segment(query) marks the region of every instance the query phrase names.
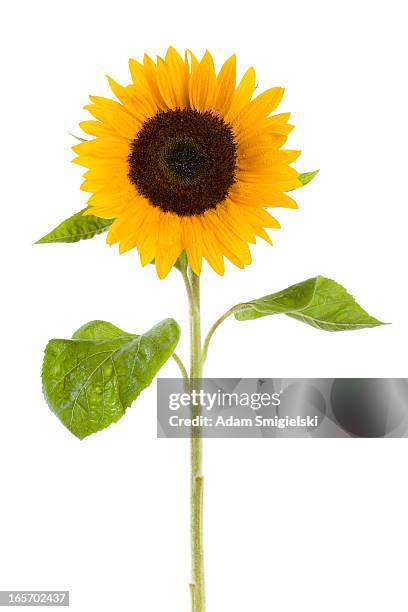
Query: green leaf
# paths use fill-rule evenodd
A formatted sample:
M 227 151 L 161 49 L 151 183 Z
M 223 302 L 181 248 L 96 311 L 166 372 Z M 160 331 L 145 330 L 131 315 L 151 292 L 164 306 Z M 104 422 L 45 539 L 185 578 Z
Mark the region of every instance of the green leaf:
M 234 314 L 236 319 L 242 321 L 277 314 L 283 314 L 323 330 L 330 331 L 336 331 L 358 329 L 385 324 L 372 317 L 358 305 L 354 299 L 341 285 L 330 279 L 318 276 L 292 286 L 284 290 L 237 306 Z
M 178 269 L 181 273 L 185 272 L 187 269 L 188 264 L 188 260 L 187 255 L 185 250 L 183 250 L 179 257 L 174 265 L 174 267 Z
M 187 254 L 186 253 L 184 249 L 176 261 L 173 267 L 177 269 L 182 273 L 186 271 L 187 270 L 188 262 Z M 155 265 L 155 259 L 153 259 L 150 263 L 150 264 Z
M 52 339 L 46 346 L 42 373 L 44 395 L 49 406 L 67 428 L 80 439 L 105 428 L 122 417 L 126 410 L 138 396 L 152 381 L 158 371 L 173 353 L 179 339 L 180 331 L 178 324 L 172 319 L 165 319 L 143 335 L 134 335 L 124 332 L 110 323 L 102 321 L 91 321 L 75 332 L 71 340 Z
M 86 142 L 89 140 L 84 138 L 83 138 L 74 134 L 70 132 L 68 132 L 69 135 L 75 139 L 80 142 Z
M 34 244 L 55 243 L 71 243 L 92 238 L 94 236 L 107 231 L 115 219 L 104 219 L 91 215 L 83 216 L 84 211 L 88 209 L 83 209 L 61 223 L 53 230 Z M 186 253 L 184 249 L 173 266 L 183 273 L 187 268 L 188 262 Z M 150 263 L 155 264 L 154 260 Z
M 96 235 L 107 231 L 114 219 L 103 219 L 93 215 L 83 216 L 83 212 L 87 209 L 83 209 L 61 223 L 53 230 L 36 242 L 36 244 L 49 243 L 58 243 L 62 242 L 67 243 L 78 242 L 76 241 L 89 239 Z
M 101 320 L 93 320 L 83 325 L 73 334 L 72 339 L 89 340 L 104 340 L 122 337 L 136 337 L 136 335 L 127 333 L 109 322 Z
M 300 174 L 299 174 L 298 178 L 303 185 L 305 185 L 311 181 L 319 172 L 319 170 L 315 170 L 317 171 L 308 172 Z

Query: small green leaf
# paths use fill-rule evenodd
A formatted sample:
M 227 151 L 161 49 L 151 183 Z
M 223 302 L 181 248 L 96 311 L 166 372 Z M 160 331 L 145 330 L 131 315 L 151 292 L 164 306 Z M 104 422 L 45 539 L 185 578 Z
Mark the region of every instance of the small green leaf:
M 305 185 L 311 181 L 319 172 L 319 170 L 315 170 L 317 171 L 308 172 L 300 174 L 299 174 L 298 178 L 303 185 Z
M 330 331 L 336 331 L 358 329 L 383 325 L 384 323 L 372 317 L 358 305 L 354 299 L 341 285 L 330 279 L 318 276 L 292 286 L 284 290 L 240 305 L 236 307 L 235 318 L 240 321 L 254 319 L 265 316 L 277 314 L 283 314 L 323 330 Z
M 75 435 L 81 439 L 108 426 L 122 417 L 129 406 L 152 381 L 158 371 L 173 353 L 179 339 L 180 331 L 178 324 L 171 318 L 163 321 L 144 334 L 134 335 L 124 332 L 112 324 L 102 321 L 93 321 L 86 324 L 76 331 L 71 340 L 50 340 L 46 346 L 42 374 L 44 395 L 49 406 L 67 428 Z
M 69 135 L 75 139 L 80 142 L 87 142 L 88 140 L 89 139 L 85 139 L 70 132 L 68 132 Z
M 186 271 L 188 265 L 188 261 L 186 252 L 184 249 L 176 261 L 173 267 L 177 269 L 182 273 Z M 155 260 L 153 259 L 150 263 L 155 266 Z
M 179 257 L 174 265 L 174 267 L 178 269 L 182 273 L 186 271 L 188 264 L 188 260 L 187 255 L 185 250 L 183 250 Z
M 89 239 L 98 234 L 105 232 L 113 222 L 113 219 L 103 219 L 93 215 L 83 216 L 83 212 L 87 209 L 83 209 L 61 223 L 53 230 L 36 242 L 36 244 L 49 243 L 58 243 L 62 242 L 67 243 L 78 242 L 76 241 Z

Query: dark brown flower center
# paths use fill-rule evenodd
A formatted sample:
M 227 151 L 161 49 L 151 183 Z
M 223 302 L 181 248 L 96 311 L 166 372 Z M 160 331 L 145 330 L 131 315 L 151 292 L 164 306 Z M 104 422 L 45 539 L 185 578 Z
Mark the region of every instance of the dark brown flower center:
M 231 187 L 235 181 L 237 151 L 232 128 L 221 118 L 209 112 L 201 112 L 190 109 L 178 109 L 158 113 L 153 117 L 145 122 L 130 148 L 128 177 L 137 188 L 138 192 L 149 200 L 151 204 L 166 212 L 172 212 L 180 216 L 190 216 L 202 214 L 207 210 L 212 209 L 225 200 Z

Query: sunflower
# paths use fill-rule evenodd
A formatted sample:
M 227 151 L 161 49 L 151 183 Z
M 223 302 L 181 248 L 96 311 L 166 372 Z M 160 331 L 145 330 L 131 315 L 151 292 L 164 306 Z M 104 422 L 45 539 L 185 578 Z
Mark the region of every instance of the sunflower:
M 191 52 L 186 52 L 184 58 L 173 48 L 169 48 L 164 59 L 159 57 L 156 63 L 146 55 L 142 64 L 133 59 L 129 62 L 132 84 L 123 87 L 108 77 L 110 86 L 117 100 L 95 96 L 90 96 L 91 104 L 85 107 L 95 119 L 80 123 L 82 131 L 95 137 L 73 147 L 78 157 L 73 161 L 87 168 L 81 189 L 91 193 L 86 214 L 114 220 L 106 237 L 109 244 L 119 243 L 120 253 L 137 247 L 142 265 L 155 261 L 158 276 L 164 279 L 184 249 L 193 272 L 200 275 L 203 257 L 217 273 L 224 274 L 224 257 L 240 268 L 251 262 L 249 243 L 255 243 L 257 236 L 271 243 L 265 228 L 279 228 L 279 222 L 265 210 L 269 207 L 297 208 L 296 202 L 285 193 L 302 185 L 297 171 L 290 165 L 301 152 L 281 149 L 293 127 L 288 124 L 289 113 L 272 115 L 281 100 L 284 90 L 276 86 L 253 98 L 256 82 L 254 69 L 250 67 L 236 85 L 236 56 L 229 57 L 217 74 L 211 54 L 207 51 L 199 62 Z

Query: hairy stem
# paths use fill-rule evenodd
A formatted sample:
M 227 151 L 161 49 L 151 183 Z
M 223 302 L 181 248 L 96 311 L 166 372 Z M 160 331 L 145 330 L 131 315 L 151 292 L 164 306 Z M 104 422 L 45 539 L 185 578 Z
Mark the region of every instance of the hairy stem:
M 203 486 L 202 463 L 202 444 L 201 429 L 198 425 L 191 428 L 190 450 L 191 468 L 191 547 L 192 581 L 190 586 L 192 598 L 192 612 L 205 612 L 205 594 L 203 548 Z M 199 390 L 203 367 L 201 340 L 200 301 L 200 279 L 190 268 L 186 279 L 186 287 L 190 288 L 189 294 L 190 314 L 190 347 L 191 351 L 190 362 L 190 388 Z M 201 406 L 191 406 L 191 417 L 201 416 Z
M 176 354 L 178 353 L 173 353 L 172 357 L 177 364 L 179 368 L 181 373 L 184 380 L 187 381 L 189 380 L 188 374 L 183 362 L 182 362 L 181 358 Z
M 231 308 L 222 315 L 213 325 L 210 329 L 207 335 L 203 347 L 202 358 L 203 364 L 207 357 L 208 352 L 209 344 L 213 335 L 217 329 L 222 323 L 226 319 L 235 312 L 241 309 L 242 307 L 240 304 Z

